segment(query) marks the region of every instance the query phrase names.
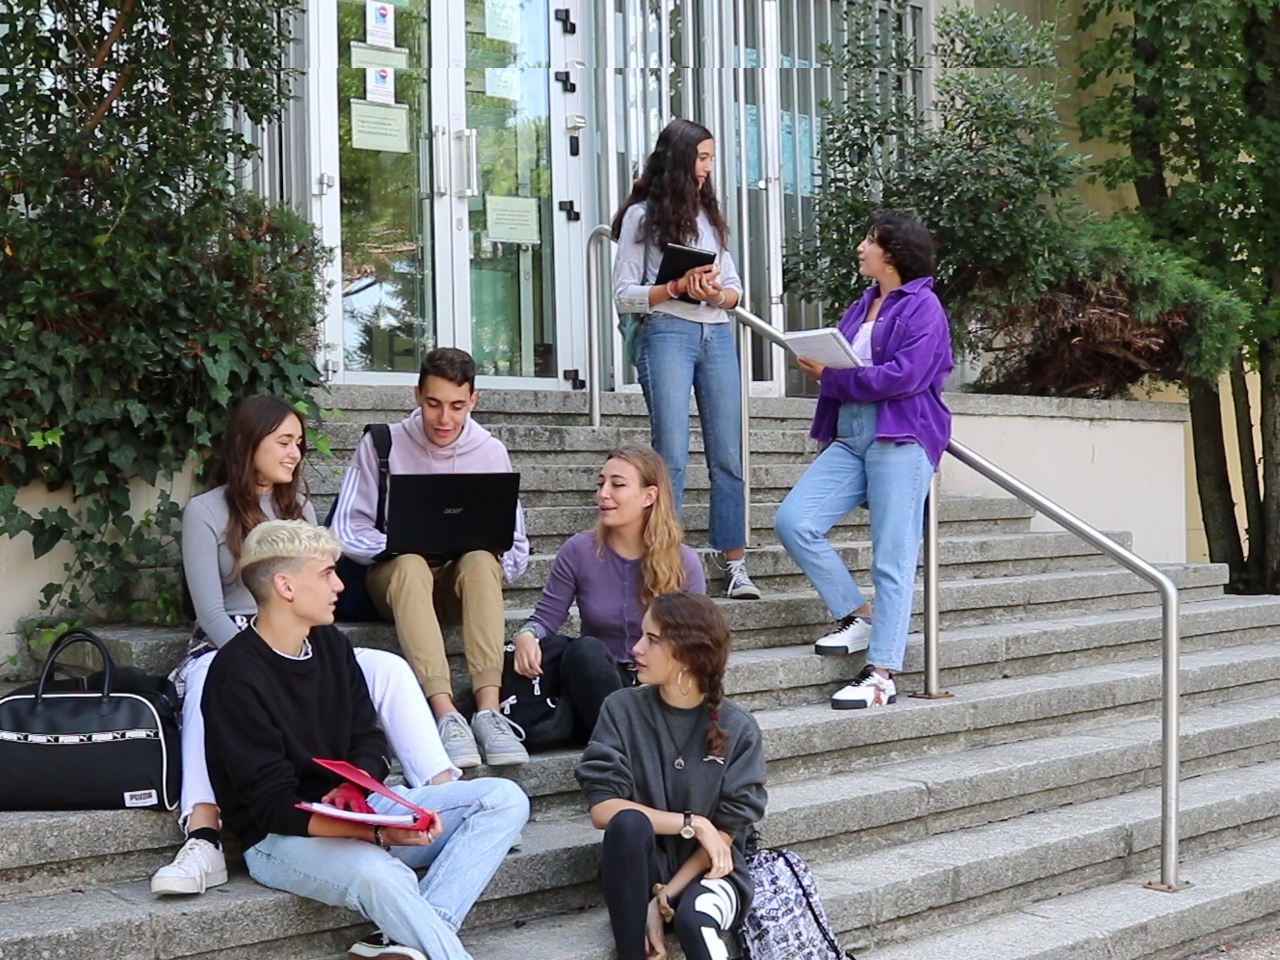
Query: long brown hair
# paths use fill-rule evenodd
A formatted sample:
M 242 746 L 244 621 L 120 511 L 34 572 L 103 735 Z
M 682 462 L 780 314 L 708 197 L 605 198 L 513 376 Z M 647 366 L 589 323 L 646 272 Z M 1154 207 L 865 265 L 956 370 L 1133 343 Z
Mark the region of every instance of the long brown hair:
M 731 633 L 718 606 L 706 595 L 684 591 L 656 596 L 649 606 L 648 613 L 658 628 L 659 637 L 672 645 L 672 655 L 691 676 L 705 695 L 710 721 L 706 735 L 707 755 L 722 757 L 729 736 L 718 722 L 724 699 L 723 680 L 732 643 Z
M 693 121 L 677 117 L 661 131 L 641 175 L 635 182 L 630 194 L 615 215 L 611 225 L 613 240 L 619 240 L 624 216 L 631 206 L 642 203 L 646 205 L 645 214 L 644 239 L 663 249 L 670 244 L 687 245 L 695 242 L 698 236 L 697 217 L 700 210 L 705 212 L 719 239 L 721 247 L 727 247 L 729 229 L 720 209 L 710 176 L 698 187 L 695 174 L 699 143 L 714 138 L 707 128 Z
M 261 442 L 277 430 L 289 416 L 296 417 L 303 431 L 298 451 L 305 459 L 306 451 L 305 439 L 306 423 L 304 415 L 286 402 L 274 396 L 262 395 L 245 398 L 232 413 L 223 441 L 220 458 L 212 477 L 213 486 L 226 485 L 225 495 L 230 515 L 227 531 L 227 548 L 238 563 L 245 535 L 266 518 L 260 506 L 256 472 L 253 464 L 254 456 Z M 302 502 L 307 494 L 300 462 L 288 484 L 274 484 L 271 497 L 277 519 L 299 519 L 303 517 Z M 298 497 L 301 485 L 304 497 Z
M 686 575 L 682 559 L 683 529 L 675 510 L 673 489 L 664 461 L 654 449 L 644 444 L 629 444 L 613 449 L 605 460 L 618 459 L 630 464 L 638 472 L 641 488 L 652 486 L 657 489 L 656 499 L 646 514 L 643 535 L 646 552 L 641 561 L 641 604 L 646 607 L 656 595 L 682 590 L 686 585 Z M 606 544 L 606 530 L 599 522 L 594 533 L 601 550 Z

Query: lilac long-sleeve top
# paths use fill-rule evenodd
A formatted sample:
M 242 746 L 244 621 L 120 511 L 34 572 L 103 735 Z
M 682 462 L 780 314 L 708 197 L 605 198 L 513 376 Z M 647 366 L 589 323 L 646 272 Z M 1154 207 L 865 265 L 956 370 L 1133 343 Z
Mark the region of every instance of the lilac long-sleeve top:
M 920 443 L 936 468 L 951 436 L 951 414 L 942 397 L 942 383 L 954 367 L 948 319 L 933 289 L 933 277 L 920 277 L 892 291 L 884 298 L 871 337 L 872 365 L 845 369 L 826 368 L 820 379 L 820 393 L 811 430 L 811 437 L 826 444 L 834 440 L 840 405 L 845 402 L 878 403 L 876 440 Z M 844 314 L 837 328 L 852 343 L 878 291 L 873 285 Z
M 630 662 L 631 648 L 639 638 L 643 611 L 640 599 L 642 584 L 641 560 L 626 560 L 607 546 L 601 546 L 592 532 L 582 532 L 570 537 L 558 551 L 545 587 L 532 616 L 521 628 L 532 630 L 540 639 L 558 631 L 568 617 L 570 605 L 576 601 L 580 615 L 582 635 L 599 638 L 616 660 Z M 687 590 L 702 593 L 706 591 L 704 570 L 696 552 L 686 545 L 680 545 Z

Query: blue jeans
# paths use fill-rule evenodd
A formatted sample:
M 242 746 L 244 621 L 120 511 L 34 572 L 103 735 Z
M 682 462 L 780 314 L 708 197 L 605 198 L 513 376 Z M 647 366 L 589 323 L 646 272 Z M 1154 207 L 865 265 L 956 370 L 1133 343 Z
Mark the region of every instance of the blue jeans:
M 731 323 L 703 324 L 655 312 L 644 322 L 636 355 L 636 368 L 650 415 L 652 445 L 665 461 L 671 478 L 677 511 L 681 513 L 689 446 L 689 395 L 692 387 L 699 413 L 710 480 L 709 546 L 719 551 L 746 546 L 744 492 L 741 457 L 741 404 L 739 366 Z
M 353 839 L 314 838 L 270 834 L 243 854 L 251 876 L 259 883 L 333 906 L 343 906 L 361 913 L 394 942 L 419 949 L 433 960 L 471 960 L 456 933 L 465 917 L 493 876 L 529 817 L 529 799 L 514 782 L 498 777 L 395 789 L 418 805 L 435 812 L 443 822 L 443 834 L 427 847 L 396 847 L 390 854 L 373 844 Z M 379 813 L 405 812 L 389 800 L 375 795 L 368 802 Z M 414 870 L 428 868 L 420 882 Z
M 825 537 L 833 525 L 863 502 L 869 506 L 872 547 L 871 579 L 875 589 L 875 609 L 866 663 L 896 671 L 903 666 L 911 612 L 915 574 L 923 531 L 923 511 L 934 469 L 920 444 L 875 441 L 876 404 L 844 403 L 840 409 L 836 440 L 816 459 L 779 507 L 774 528 L 790 556 L 810 579 L 833 617 L 838 621 L 863 605 L 865 600 L 841 558 Z

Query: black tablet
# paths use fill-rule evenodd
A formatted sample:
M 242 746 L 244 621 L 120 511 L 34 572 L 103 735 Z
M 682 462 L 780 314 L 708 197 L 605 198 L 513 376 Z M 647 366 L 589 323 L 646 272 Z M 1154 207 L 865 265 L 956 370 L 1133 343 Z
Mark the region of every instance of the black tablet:
M 716 253 L 704 249 L 674 244 L 667 244 L 654 284 L 661 285 L 682 278 L 688 271 L 697 267 L 713 264 L 716 259 Z M 701 302 L 695 300 L 686 293 L 678 298 L 683 301 L 695 304 Z

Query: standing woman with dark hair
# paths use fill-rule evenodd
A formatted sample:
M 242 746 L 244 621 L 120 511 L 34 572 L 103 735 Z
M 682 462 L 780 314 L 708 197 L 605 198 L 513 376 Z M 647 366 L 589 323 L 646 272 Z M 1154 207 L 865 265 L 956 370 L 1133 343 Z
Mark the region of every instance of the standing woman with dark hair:
M 620 960 L 664 959 L 665 924 L 672 923 L 687 960 L 724 960 L 727 953 L 712 946 L 740 925 L 751 902 L 752 886 L 744 858 L 747 830 L 763 817 L 767 800 L 765 762 L 760 731 L 751 714 L 723 696 L 723 679 L 732 637 L 716 604 L 703 595 L 681 592 L 654 597 L 645 615 L 633 654 L 641 686 L 620 690 L 608 698 L 576 774 L 587 800 L 593 824 L 604 832 L 599 875 Z
M 240 554 L 246 535 L 261 522 L 274 519 L 301 519 L 315 525 L 317 516 L 302 484 L 299 470 L 306 451 L 304 418 L 293 406 L 274 396 L 254 396 L 241 401 L 231 416 L 213 478 L 215 487 L 189 500 L 183 512 L 182 539 L 183 570 L 197 619 L 188 653 L 174 673 L 183 695 L 181 724 L 182 786 L 179 814 L 188 838 L 172 862 L 152 876 L 151 891 L 157 894 L 197 894 L 228 880 L 219 836 L 220 816 L 206 764 L 204 718 L 200 707 L 204 683 L 217 651 L 250 625 L 258 606 L 240 577 Z M 410 666 L 403 658 L 386 651 L 358 648 L 355 653 L 380 721 L 412 787 L 462 776 L 444 754 L 431 714 Z
M 689 447 L 689 395 L 692 387 L 697 403 L 710 479 L 709 545 L 725 555 L 725 596 L 737 599 L 759 599 L 760 593 L 748 575 L 744 555 L 746 540 L 741 448 L 741 406 L 739 365 L 729 314 L 741 301 L 743 287 L 727 245 L 728 231 L 711 182 L 716 143 L 705 126 L 676 118 L 661 132 L 641 176 L 612 221 L 612 233 L 619 246 L 612 280 L 618 313 L 648 315 L 635 337 L 634 361 L 650 414 L 652 444 L 665 461 L 670 472 L 677 509 L 682 506 Z M 715 252 L 716 263 L 695 269 L 662 286 L 654 283 L 666 249 L 671 244 L 692 246 Z
M 834 709 L 878 707 L 897 700 L 892 673 L 903 668 L 923 522 L 923 512 L 933 474 L 950 439 L 951 415 L 942 398 L 942 384 L 953 366 L 948 317 L 933 290 L 934 244 L 922 222 L 903 212 L 883 211 L 875 215 L 858 250 L 860 274 L 876 281 L 845 313 L 838 326 L 863 365 L 839 371 L 810 360 L 798 360 L 801 369 L 821 383 L 811 436 L 828 445 L 790 492 L 776 514 L 775 528 L 786 550 L 812 582 L 836 622 L 833 631 L 818 640 L 814 649 L 820 654 L 843 655 L 867 649 L 866 666 L 856 679 L 831 697 Z M 869 508 L 872 546 L 871 576 L 876 600 L 875 617 L 838 553 L 825 537 L 838 520 L 865 502 Z

